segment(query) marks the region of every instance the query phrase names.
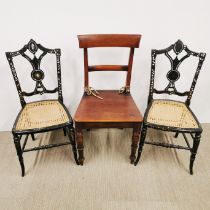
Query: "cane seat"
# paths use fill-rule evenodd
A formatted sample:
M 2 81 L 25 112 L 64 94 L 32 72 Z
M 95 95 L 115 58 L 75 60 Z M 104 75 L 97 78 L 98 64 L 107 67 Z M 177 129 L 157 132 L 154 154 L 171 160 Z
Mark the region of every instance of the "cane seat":
M 39 129 L 43 128 L 67 123 L 71 121 L 72 121 L 68 116 L 64 107 L 58 100 L 44 100 L 46 101 L 41 101 L 29 103 L 22 109 L 20 113 L 16 123 L 15 128 L 16 131 L 20 131 L 32 129 Z
M 146 120 L 148 124 L 149 123 L 159 125 L 174 127 L 181 128 L 199 128 L 198 124 L 191 111 L 184 103 L 176 101 L 168 100 L 153 100 L 148 112 L 148 115 Z

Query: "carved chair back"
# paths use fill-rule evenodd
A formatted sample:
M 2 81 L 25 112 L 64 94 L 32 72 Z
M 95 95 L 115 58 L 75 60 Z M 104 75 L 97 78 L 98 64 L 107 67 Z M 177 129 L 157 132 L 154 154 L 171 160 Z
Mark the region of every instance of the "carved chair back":
M 84 70 L 85 74 L 84 81 L 84 85 L 85 89 L 89 87 L 89 72 L 98 71 L 126 71 L 127 73 L 125 88 L 126 88 L 126 92 L 130 92 L 130 88 L 131 74 L 133 61 L 134 49 L 139 47 L 140 39 L 141 39 L 141 35 L 128 34 L 98 34 L 94 35 L 78 35 L 79 43 L 79 47 L 84 49 Z M 98 47 L 125 47 L 130 48 L 130 53 L 129 58 L 128 65 L 101 65 L 89 66 L 88 63 L 88 48 L 95 48 Z
M 45 93 L 54 93 L 58 92 L 58 100 L 63 101 L 62 93 L 61 78 L 61 70 L 60 59 L 61 53 L 60 49 L 49 49 L 44 47 L 40 44 L 38 44 L 33 40 L 31 39 L 28 44 L 27 44 L 21 49 L 17 51 L 13 52 L 6 52 L 6 56 L 8 60 L 13 76 L 17 89 L 22 107 L 24 107 L 26 103 L 24 97 L 32 96 L 35 95 L 39 94 L 41 95 Z M 21 56 L 22 56 L 28 60 L 32 67 L 31 76 L 31 77 L 35 82 L 35 86 L 34 91 L 30 92 L 26 92 L 21 89 L 20 83 L 17 74 L 16 69 L 14 65 L 13 58 L 20 55 Z M 58 86 L 52 90 L 48 90 L 44 85 L 42 81 L 43 80 L 45 76 L 44 72 L 40 67 L 41 62 L 43 58 L 47 53 L 51 54 L 55 54 L 56 58 L 57 68 L 57 74 Z M 38 50 L 42 50 L 40 55 L 36 55 L 36 54 Z M 32 56 L 29 56 L 28 53 L 32 54 Z
M 153 94 L 167 94 L 172 95 L 172 94 L 180 96 L 186 96 L 187 98 L 185 102 L 188 106 L 190 103 L 194 90 L 200 71 L 206 55 L 205 53 L 198 53 L 191 51 L 186 45 L 185 46 L 181 40 L 179 40 L 174 44 L 173 44 L 167 48 L 162 50 L 152 50 L 151 55 L 152 59 L 151 60 L 151 69 L 150 88 L 148 102 L 149 103 L 153 98 Z M 185 59 L 191 57 L 189 56 L 193 56 L 198 58 L 198 63 L 191 86 L 189 91 L 179 92 L 176 87 L 176 81 L 178 81 L 180 77 L 179 67 L 180 65 Z M 155 73 L 156 65 L 156 60 L 157 56 L 163 54 L 169 59 L 171 65 L 171 69 L 168 72 L 166 76 L 168 81 L 168 83 L 167 87 L 163 90 L 157 90 L 154 86 Z M 172 51 L 176 54 L 175 58 L 173 58 L 170 54 L 171 50 Z M 178 57 L 181 53 L 185 54 L 180 58 Z

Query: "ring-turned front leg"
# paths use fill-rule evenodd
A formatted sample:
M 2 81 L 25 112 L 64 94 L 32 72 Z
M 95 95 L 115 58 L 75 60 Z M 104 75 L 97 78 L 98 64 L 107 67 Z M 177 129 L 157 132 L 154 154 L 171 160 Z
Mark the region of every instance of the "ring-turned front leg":
M 75 139 L 75 135 L 74 128 L 70 126 L 71 127 L 68 127 L 65 129 L 62 130 L 65 131 L 65 135 L 67 133 L 69 139 L 71 144 L 74 157 L 76 164 L 79 165 L 77 157 L 77 152 Z
M 26 175 L 25 174 L 25 169 L 22 153 L 23 153 L 21 148 L 20 139 L 18 135 L 14 134 L 13 133 L 14 142 L 16 149 L 17 154 L 19 159 L 20 167 L 21 165 L 22 176 Z
M 134 164 L 136 166 L 138 163 L 141 156 L 142 151 L 144 144 L 145 139 L 147 131 L 147 127 L 143 124 L 141 132 L 140 143 L 139 141 L 138 155 L 136 160 Z
M 83 165 L 84 159 L 85 159 L 84 156 L 84 152 L 83 137 L 83 133 L 81 128 L 77 128 L 77 125 L 75 129 L 76 133 L 76 136 L 77 148 L 79 156 L 78 160 L 79 164 L 79 165 Z
M 133 164 L 136 158 L 136 156 L 135 156 L 138 145 L 140 134 L 140 129 L 141 125 L 139 124 L 137 125 L 133 128 L 132 142 L 131 147 L 131 151 L 130 160 L 131 164 Z
M 194 138 L 193 141 L 193 145 L 191 153 L 190 162 L 190 173 L 192 176 L 193 172 L 193 166 L 197 152 L 198 148 L 200 143 L 201 133 L 196 133 Z

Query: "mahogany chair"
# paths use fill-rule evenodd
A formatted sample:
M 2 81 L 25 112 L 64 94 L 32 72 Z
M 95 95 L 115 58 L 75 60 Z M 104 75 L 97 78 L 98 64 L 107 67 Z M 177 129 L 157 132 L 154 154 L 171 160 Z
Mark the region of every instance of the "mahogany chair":
M 83 141 L 83 129 L 100 128 L 133 128 L 133 134 L 132 139 L 130 160 L 132 164 L 135 159 L 135 155 L 139 139 L 141 122 L 143 121 L 142 116 L 135 103 L 130 93 L 131 74 L 133 61 L 134 49 L 139 47 L 139 43 L 142 35 L 108 34 L 99 34 L 97 35 L 78 35 L 79 43 L 79 47 L 84 49 L 84 93 L 74 117 L 75 123 L 76 139 L 79 156 L 78 160 L 80 165 L 83 165 L 84 159 L 83 148 L 84 150 Z M 125 47 L 130 48 L 129 60 L 127 65 L 102 65 L 88 66 L 88 48 L 95 48 L 97 47 Z M 93 72 L 95 71 L 99 72 L 104 71 L 126 71 L 127 73 L 126 82 L 125 87 L 121 88 L 120 91 L 116 90 L 100 90 L 100 94 L 89 86 L 89 72 Z
M 190 163 L 189 167 L 190 171 L 190 174 L 193 174 L 193 166 L 196 155 L 200 141 L 202 130 L 201 126 L 196 117 L 190 108 L 190 103 L 199 74 L 206 55 L 205 53 L 198 53 L 191 51 L 180 39 L 176 43 L 165 49 L 161 50 L 152 50 L 151 57 L 152 55 L 151 66 L 151 74 L 150 87 L 148 101 L 148 106 L 145 112 L 144 117 L 138 151 L 138 155 L 134 165 L 137 165 L 141 155 L 144 144 L 148 144 L 170 148 L 182 149 L 189 150 L 191 154 L 190 159 Z M 189 91 L 179 91 L 176 86 L 176 82 L 178 81 L 181 76 L 181 72 L 179 71 L 179 67 L 183 61 L 190 57 L 198 57 L 198 65 L 194 67 L 196 69 L 194 77 Z M 147 132 L 147 128 L 151 128 L 164 131 L 176 132 L 175 137 L 177 137 L 179 133 L 182 133 L 187 146 L 184 146 L 172 144 L 168 144 L 161 142 L 145 141 L 146 134 Z M 155 79 L 156 59 L 160 55 L 166 55 L 170 62 L 171 67 L 166 76 L 168 81 L 168 85 L 165 89 L 161 90 L 156 89 L 155 84 Z M 153 99 L 153 94 L 163 94 L 176 95 L 187 98 L 184 102 L 173 100 L 157 99 Z M 188 141 L 186 134 L 190 134 L 192 138 L 193 142 L 192 147 Z
M 14 52 L 6 52 L 6 56 L 8 60 L 14 79 L 17 89 L 22 107 L 17 117 L 12 130 L 14 141 L 22 172 L 22 176 L 26 175 L 25 174 L 25 169 L 23 157 L 23 153 L 26 152 L 46 149 L 66 145 L 71 144 L 74 156 L 76 163 L 78 163 L 77 158 L 76 141 L 75 143 L 74 133 L 73 122 L 69 112 L 63 103 L 62 89 L 61 82 L 61 70 L 60 59 L 61 53 L 60 49 L 50 49 L 46 48 L 41 45 L 36 43 L 34 40 L 30 40 L 23 48 L 18 51 Z M 25 148 L 29 135 L 31 135 L 32 139 L 35 140 L 34 134 L 38 133 L 51 131 L 58 129 L 63 129 L 65 135 L 68 134 L 69 141 L 61 143 L 44 145 L 38 147 L 30 148 Z M 27 59 L 31 65 L 32 69 L 31 73 L 31 77 L 35 84 L 33 92 L 26 92 L 22 90 L 14 65 L 13 59 L 17 56 L 21 56 Z M 41 62 L 43 58 L 46 54 L 54 54 L 56 58 L 57 72 L 57 87 L 50 90 L 45 87 L 43 83 L 43 80 L 45 76 L 44 72 L 41 68 Z M 50 94 L 54 93 L 58 93 L 58 99 L 48 100 L 44 100 L 27 103 L 26 102 L 24 97 L 28 97 L 39 94 L 41 95 L 46 93 Z M 21 140 L 24 135 L 25 139 L 21 147 Z M 37 51 L 40 51 L 40 54 L 38 55 Z

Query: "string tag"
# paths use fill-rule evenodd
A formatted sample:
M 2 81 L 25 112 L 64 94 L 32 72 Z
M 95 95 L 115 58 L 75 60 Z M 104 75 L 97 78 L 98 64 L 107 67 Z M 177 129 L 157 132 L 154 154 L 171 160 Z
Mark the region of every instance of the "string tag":
M 85 92 L 89 97 L 91 95 L 99 99 L 104 99 L 98 95 L 100 94 L 98 91 L 91 87 L 85 87 Z
M 130 90 L 128 86 L 123 86 L 121 89 L 120 87 L 119 94 L 127 93 L 130 93 Z

